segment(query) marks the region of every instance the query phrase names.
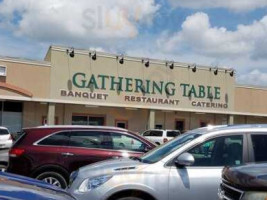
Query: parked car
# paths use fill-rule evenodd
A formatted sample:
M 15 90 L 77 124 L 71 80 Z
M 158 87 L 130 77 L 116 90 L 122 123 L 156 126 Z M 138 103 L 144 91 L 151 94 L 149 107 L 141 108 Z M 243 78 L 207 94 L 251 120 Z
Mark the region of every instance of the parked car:
M 0 151 L 0 171 L 5 171 L 8 165 L 9 157 L 8 149 L 3 149 L 1 150 Z
M 5 200 L 75 200 L 75 198 L 73 197 L 64 190 L 61 189 L 55 186 L 33 179 L 16 175 L 7 173 L 0 172 L 0 199 Z
M 79 200 L 91 199 L 98 200 L 175 200 L 179 199 L 186 200 L 198 199 L 199 200 L 213 200 L 218 199 L 217 195 L 221 180 L 221 173 L 224 166 L 235 166 L 250 162 L 267 161 L 267 125 L 232 125 L 228 126 L 219 126 L 202 128 L 190 131 L 181 135 L 169 142 L 151 151 L 139 158 L 133 159 L 119 159 L 102 162 L 80 168 L 77 172 L 73 173 L 71 177 L 69 192 Z
M 3 127 L 0 127 L 0 149 L 4 149 L 9 148 L 12 146 L 13 142 L 13 141 L 12 137 L 7 128 Z
M 123 129 L 110 127 L 96 126 L 45 126 L 41 127 L 31 128 L 24 129 L 23 135 L 18 139 L 9 152 L 9 165 L 7 171 L 18 174 L 28 176 L 39 179 L 66 189 L 71 172 L 85 165 L 108 159 L 121 157 L 140 156 L 144 153 L 155 147 L 155 145 L 139 135 Z
M 160 145 L 167 142 L 180 135 L 182 133 L 178 130 L 171 130 L 155 129 L 151 129 L 146 131 L 141 134 L 143 136 L 149 140 L 153 142 L 158 145 Z
M 223 170 L 222 177 L 222 182 L 218 194 L 220 200 L 226 200 L 230 199 L 237 200 L 266 200 L 267 196 L 267 163 L 262 163 L 260 164 L 252 164 L 235 167 L 227 167 Z

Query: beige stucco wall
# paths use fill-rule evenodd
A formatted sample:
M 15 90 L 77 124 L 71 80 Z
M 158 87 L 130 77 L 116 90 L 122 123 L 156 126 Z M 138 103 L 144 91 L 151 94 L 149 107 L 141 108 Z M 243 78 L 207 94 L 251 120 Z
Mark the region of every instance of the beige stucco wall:
M 267 117 L 263 117 L 251 116 L 235 116 L 234 121 L 235 124 L 267 124 Z
M 24 102 L 23 105 L 23 127 L 31 127 L 38 126 L 42 125 L 42 120 L 43 116 L 47 116 L 47 104 L 42 104 L 38 102 Z
M 254 113 L 267 114 L 267 89 L 255 88 L 238 86 L 235 90 L 235 95 L 236 99 L 235 104 L 235 111 L 237 112 L 250 113 Z
M 47 98 L 49 97 L 50 85 L 50 66 L 40 65 L 36 64 L 32 64 L 21 61 L 16 62 L 10 61 L 5 61 L 0 59 L 0 66 L 5 66 L 7 70 L 7 76 L 1 78 L 1 82 L 4 83 L 11 84 L 9 85 L 15 86 L 28 91 L 32 93 L 34 98 Z M 0 95 L 15 96 L 23 96 L 23 95 L 16 93 L 18 92 L 11 91 L 1 88 L 0 89 Z
M 149 110 L 143 109 L 134 110 L 130 110 L 123 108 L 113 108 L 97 107 L 99 108 L 86 107 L 83 105 L 56 104 L 56 111 L 55 115 L 58 119 L 58 124 L 71 125 L 73 115 L 82 115 L 101 116 L 105 117 L 105 125 L 110 126 L 115 126 L 115 120 L 123 120 L 128 121 L 128 129 L 137 132 L 142 132 L 147 129 L 148 121 L 148 116 Z M 201 114 L 182 112 L 167 112 L 155 111 L 155 124 L 159 124 L 163 125 L 163 128 L 170 129 L 175 129 L 175 120 L 184 120 L 185 124 L 185 130 L 188 130 L 200 127 L 200 122 L 204 121 L 210 124 L 218 125 L 225 124 L 226 115 L 209 114 Z M 42 119 L 47 116 L 48 104 L 44 104 L 29 102 L 24 102 L 23 125 L 24 127 L 35 126 L 41 125 Z

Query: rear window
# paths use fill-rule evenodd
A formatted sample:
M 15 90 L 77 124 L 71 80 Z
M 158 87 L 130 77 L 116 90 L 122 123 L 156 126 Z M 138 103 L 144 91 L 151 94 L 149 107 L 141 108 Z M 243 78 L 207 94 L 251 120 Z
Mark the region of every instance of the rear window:
M 0 135 L 8 135 L 10 133 L 5 129 L 0 129 Z
M 38 141 L 38 145 L 50 145 L 54 146 L 56 145 L 63 146 L 67 146 L 69 142 L 69 132 L 59 132 L 61 133 L 54 134 L 44 139 L 39 142 Z
M 181 134 L 180 133 L 179 131 L 178 131 L 167 131 L 167 137 L 176 137 Z
M 23 132 L 19 132 L 19 133 L 14 136 L 16 137 L 13 136 L 15 141 L 13 145 L 13 146 L 17 146 L 17 145 L 21 144 L 21 143 L 24 139 L 26 135 L 26 132 L 22 131 Z
M 163 135 L 163 131 L 151 131 L 149 136 L 158 137 L 162 137 Z

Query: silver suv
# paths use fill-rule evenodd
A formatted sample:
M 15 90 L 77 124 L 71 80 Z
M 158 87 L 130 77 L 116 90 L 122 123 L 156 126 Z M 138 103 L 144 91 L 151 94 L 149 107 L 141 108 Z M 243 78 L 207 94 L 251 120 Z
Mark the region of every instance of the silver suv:
M 219 126 L 202 128 L 190 131 L 159 147 L 146 154 L 140 158 L 124 159 L 117 159 L 101 162 L 81 168 L 70 176 L 71 187 L 67 190 L 79 200 L 86 200 L 90 199 L 97 200 L 189 200 L 195 199 L 204 200 L 213 200 L 218 199 L 217 192 L 220 184 L 221 174 L 223 166 L 235 166 L 250 162 L 259 161 L 267 161 L 266 151 L 259 151 L 261 148 L 266 149 L 267 145 L 267 125 L 241 125 L 237 126 Z

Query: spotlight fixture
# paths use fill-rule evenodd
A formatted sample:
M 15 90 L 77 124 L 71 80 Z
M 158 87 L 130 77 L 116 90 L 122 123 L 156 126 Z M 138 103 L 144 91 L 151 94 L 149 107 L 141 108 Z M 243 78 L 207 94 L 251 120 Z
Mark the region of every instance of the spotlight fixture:
M 234 76 L 235 72 L 234 70 L 231 70 L 230 75 L 232 78 Z
M 145 65 L 145 67 L 149 67 L 150 66 L 150 62 L 149 59 L 145 60 L 143 58 L 142 63 L 146 64 Z
M 120 64 L 124 64 L 124 56 L 122 54 L 121 56 L 117 56 L 117 60 L 118 59 Z
M 170 69 L 174 69 L 174 62 L 171 62 L 170 66 L 169 64 Z
M 96 60 L 97 58 L 96 52 L 94 51 L 95 52 L 90 52 L 89 55 L 92 59 L 92 60 Z
M 74 48 L 73 47 L 71 48 L 66 50 L 66 52 L 72 59 L 75 55 Z
M 193 64 L 192 67 L 192 71 L 195 73 L 197 70 L 196 64 Z
M 214 73 L 214 75 L 217 75 L 218 73 L 218 68 L 215 68 Z

